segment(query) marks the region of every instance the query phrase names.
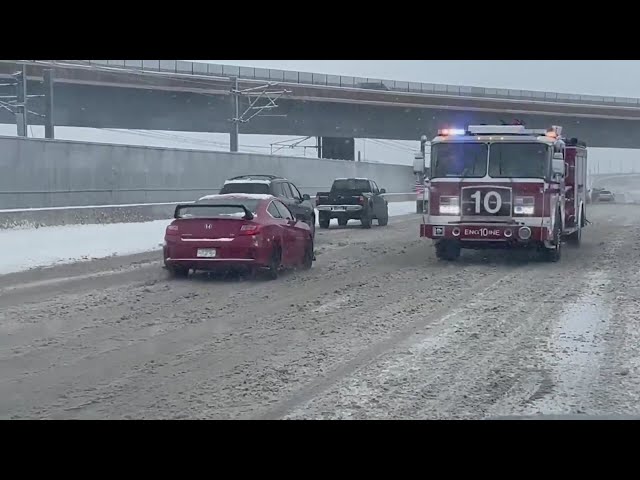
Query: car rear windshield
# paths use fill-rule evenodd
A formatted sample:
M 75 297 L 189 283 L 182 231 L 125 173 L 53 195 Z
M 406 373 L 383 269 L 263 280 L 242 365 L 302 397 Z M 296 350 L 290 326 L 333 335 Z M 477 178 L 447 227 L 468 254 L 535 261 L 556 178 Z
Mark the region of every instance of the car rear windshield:
M 223 199 L 219 200 L 208 200 L 200 202 L 196 202 L 197 207 L 184 206 L 178 212 L 178 218 L 204 218 L 227 217 L 244 217 L 246 213 L 242 207 L 243 206 L 255 215 L 259 201 L 254 199 Z
M 332 186 L 331 191 L 348 191 L 369 192 L 371 191 L 369 180 L 347 179 L 342 180 L 335 180 Z
M 220 192 L 221 194 L 236 193 L 261 194 L 270 194 L 269 184 L 263 183 L 255 183 L 251 182 L 243 183 L 237 183 L 229 183 L 224 185 Z

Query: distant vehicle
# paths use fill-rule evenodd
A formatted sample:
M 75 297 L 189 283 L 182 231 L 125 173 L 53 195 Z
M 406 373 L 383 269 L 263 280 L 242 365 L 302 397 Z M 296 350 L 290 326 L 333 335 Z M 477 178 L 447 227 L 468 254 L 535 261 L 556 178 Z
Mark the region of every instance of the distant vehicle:
M 600 202 L 615 202 L 615 196 L 611 191 L 607 190 L 600 190 L 597 194 L 597 201 Z
M 355 85 L 357 89 L 358 88 L 365 89 L 377 90 L 388 91 L 390 90 L 384 83 L 380 82 L 360 82 Z
M 233 269 L 256 273 L 264 271 L 270 279 L 276 279 L 281 269 L 297 267 L 310 269 L 314 258 L 314 245 L 312 231 L 305 222 L 297 220 L 284 203 L 274 196 L 262 194 L 224 194 L 206 196 L 191 204 L 179 204 L 175 210 L 174 219 L 166 230 L 163 253 L 165 266 L 171 275 L 177 277 L 187 277 L 190 270 L 207 271 Z
M 376 219 L 379 226 L 386 226 L 388 222 L 388 201 L 381 195 L 386 193 L 386 189 L 380 189 L 374 181 L 366 178 L 341 178 L 334 180 L 330 192 L 318 192 L 316 196 L 316 207 L 319 213 L 319 223 L 321 228 L 325 229 L 329 228 L 331 218 L 337 218 L 340 226 L 345 226 L 351 218 L 360 220 L 363 228 L 370 228 L 372 220 Z
M 303 221 L 309 225 L 314 236 L 316 220 L 314 206 L 308 194 L 301 194 L 298 188 L 290 181 L 283 177 L 272 175 L 243 175 L 227 179 L 219 193 L 222 194 L 239 193 L 256 194 L 267 194 L 275 196 L 287 206 L 292 211 L 296 218 Z

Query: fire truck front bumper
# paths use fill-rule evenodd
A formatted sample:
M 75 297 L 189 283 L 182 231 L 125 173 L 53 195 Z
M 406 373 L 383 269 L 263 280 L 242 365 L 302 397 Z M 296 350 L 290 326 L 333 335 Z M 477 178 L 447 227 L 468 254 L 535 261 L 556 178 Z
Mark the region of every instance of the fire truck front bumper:
M 475 246 L 484 248 L 492 246 L 497 247 L 504 247 L 523 246 L 548 241 L 551 237 L 549 228 L 542 226 L 532 226 L 521 223 L 499 224 L 479 224 L 467 223 L 445 224 L 434 224 L 426 223 L 420 225 L 420 236 L 432 239 L 435 241 L 446 240 L 456 241 L 471 248 Z

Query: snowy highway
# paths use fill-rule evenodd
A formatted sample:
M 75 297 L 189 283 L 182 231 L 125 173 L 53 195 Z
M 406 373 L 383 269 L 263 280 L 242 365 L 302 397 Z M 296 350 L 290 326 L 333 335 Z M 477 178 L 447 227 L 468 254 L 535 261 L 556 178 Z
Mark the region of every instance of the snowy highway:
M 59 265 L 48 269 L 17 272 L 0 276 L 0 418 L 100 419 L 131 418 L 291 419 L 486 418 L 515 415 L 578 413 L 589 414 L 640 414 L 640 205 L 589 205 L 589 221 L 580 249 L 565 247 L 562 260 L 554 265 L 502 252 L 466 252 L 453 264 L 436 260 L 432 245 L 418 237 L 419 215 L 395 215 L 386 226 L 364 230 L 355 224 L 317 232 L 317 261 L 311 271 L 287 273 L 275 282 L 212 278 L 197 274 L 186 280 L 169 280 L 161 265 L 158 251 Z

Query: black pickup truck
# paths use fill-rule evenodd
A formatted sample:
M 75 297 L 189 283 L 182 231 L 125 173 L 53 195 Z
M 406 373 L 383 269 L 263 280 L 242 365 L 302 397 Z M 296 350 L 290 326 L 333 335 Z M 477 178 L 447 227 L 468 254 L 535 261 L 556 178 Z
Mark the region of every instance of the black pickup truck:
M 385 189 L 379 189 L 376 183 L 370 179 L 360 178 L 339 178 L 334 181 L 330 192 L 318 192 L 316 196 L 316 205 L 319 215 L 319 224 L 321 228 L 328 229 L 331 218 L 337 218 L 339 225 L 345 226 L 350 219 L 360 220 L 363 228 L 370 228 L 373 219 L 377 220 L 379 226 L 386 226 L 388 222 L 388 201 L 381 195 L 386 193 Z

